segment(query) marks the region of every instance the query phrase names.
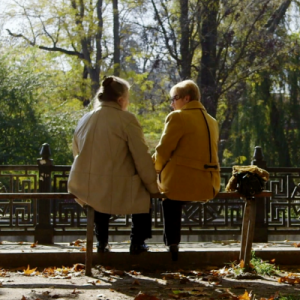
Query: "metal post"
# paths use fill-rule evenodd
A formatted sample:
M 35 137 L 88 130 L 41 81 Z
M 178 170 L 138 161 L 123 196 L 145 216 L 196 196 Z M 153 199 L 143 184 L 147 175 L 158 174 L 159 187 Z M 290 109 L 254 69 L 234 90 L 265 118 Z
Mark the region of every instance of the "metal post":
M 268 238 L 267 215 L 266 207 L 267 199 L 265 198 L 259 198 L 258 200 L 257 198 L 256 209 L 255 229 L 253 241 L 256 242 L 268 242 Z M 262 150 L 260 146 L 256 146 L 254 152 L 253 159 L 251 163 L 251 165 L 255 165 L 259 167 L 259 168 L 266 169 L 267 167 L 266 162 L 264 158 Z
M 35 229 L 35 242 L 39 242 L 41 244 L 53 244 L 54 230 L 53 226 L 51 223 L 51 200 L 47 199 L 38 199 L 38 224 Z M 53 165 L 53 161 L 54 160 L 50 159 L 51 153 L 49 144 L 45 143 L 42 146 L 40 153 L 41 157 L 37 161 L 39 169 L 39 193 L 47 193 L 51 192 L 51 168 Z

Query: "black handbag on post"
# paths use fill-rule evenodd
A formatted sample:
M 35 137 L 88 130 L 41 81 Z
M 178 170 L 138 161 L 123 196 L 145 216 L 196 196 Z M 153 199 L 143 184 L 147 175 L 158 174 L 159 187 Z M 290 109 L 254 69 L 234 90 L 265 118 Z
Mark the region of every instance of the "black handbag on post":
M 263 179 L 258 175 L 254 173 L 250 172 L 240 172 L 233 175 L 236 177 L 237 181 L 237 189 L 239 193 L 247 197 L 256 195 L 257 194 L 261 193 L 265 186 L 265 180 Z

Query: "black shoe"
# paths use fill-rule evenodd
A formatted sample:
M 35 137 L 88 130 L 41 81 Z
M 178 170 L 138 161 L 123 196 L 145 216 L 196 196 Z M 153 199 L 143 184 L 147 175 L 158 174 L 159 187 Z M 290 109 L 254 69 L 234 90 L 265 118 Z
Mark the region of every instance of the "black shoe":
M 179 249 L 177 244 L 173 244 L 169 246 L 169 252 L 171 253 L 172 259 L 173 261 L 177 261 L 178 259 L 178 251 Z
M 130 249 L 130 254 L 133 255 L 137 255 L 143 252 L 147 252 L 149 250 L 149 246 L 146 244 L 145 243 L 141 244 L 132 244 L 131 242 Z
M 111 251 L 109 249 L 108 243 L 101 242 L 97 242 L 97 253 L 103 253 Z

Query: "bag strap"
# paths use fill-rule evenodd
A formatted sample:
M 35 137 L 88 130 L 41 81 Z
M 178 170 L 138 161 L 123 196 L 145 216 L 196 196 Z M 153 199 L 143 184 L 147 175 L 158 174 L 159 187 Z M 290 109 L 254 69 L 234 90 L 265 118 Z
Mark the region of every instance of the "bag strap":
M 205 115 L 203 111 L 200 109 L 201 112 L 205 121 L 208 133 L 209 145 L 210 162 L 211 164 L 212 158 L 211 136 L 209 126 Z M 210 168 L 217 169 L 218 169 L 218 165 L 209 165 L 205 164 L 204 167 L 206 169 Z
M 200 109 L 201 112 L 205 121 L 208 133 L 209 143 L 209 147 L 210 161 L 210 163 L 212 158 L 211 147 L 211 138 L 209 126 L 206 118 L 204 112 Z

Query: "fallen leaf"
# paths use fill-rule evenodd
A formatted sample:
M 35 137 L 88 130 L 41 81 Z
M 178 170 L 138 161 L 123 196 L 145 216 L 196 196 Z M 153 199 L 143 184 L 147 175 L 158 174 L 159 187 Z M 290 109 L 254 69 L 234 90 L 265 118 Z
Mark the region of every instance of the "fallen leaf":
M 184 277 L 184 276 L 180 274 L 178 273 L 164 273 L 160 274 L 162 275 L 164 280 L 171 279 L 181 279 L 182 276 Z
M 240 268 L 244 268 L 244 260 L 241 260 L 240 263 Z
M 86 251 L 86 249 L 87 248 L 83 247 L 79 250 L 82 251 Z
M 241 300 L 251 300 L 249 293 L 246 291 L 245 292 L 243 295 L 238 296 L 238 299 Z
M 27 300 L 27 298 L 23 295 L 21 300 Z
M 75 272 L 77 272 L 85 269 L 85 265 L 80 263 L 78 263 L 74 265 L 73 268 Z
M 183 278 L 181 279 L 180 280 L 180 284 L 185 284 L 191 281 L 187 278 Z
M 25 242 L 22 241 L 17 243 L 19 244 L 17 245 L 21 245 Z
M 70 243 L 71 247 L 72 245 L 77 246 L 81 246 L 82 243 L 86 243 L 86 240 L 77 239 L 76 241 Z
M 112 271 L 111 269 L 111 274 L 114 275 L 116 275 L 123 276 L 125 272 L 121 270 L 117 270 L 113 269 Z
M 218 282 L 222 281 L 222 277 L 218 276 L 215 276 L 211 275 L 203 278 L 204 281 L 213 282 Z
M 44 275 L 46 275 L 51 276 L 55 274 L 55 269 L 50 267 L 51 268 L 45 268 L 42 273 Z
M 270 263 L 274 264 L 275 263 L 275 259 L 272 259 L 271 258 Z
M 38 268 L 30 269 L 30 268 L 29 264 L 26 270 L 24 269 L 23 271 L 25 272 L 23 274 L 27 276 L 29 276 L 33 274 L 36 270 Z
M 32 244 L 31 245 L 30 247 L 33 248 L 37 247 L 38 241 Z
M 157 297 L 148 295 L 143 293 L 139 293 L 134 299 L 135 300 L 159 300 Z
M 292 273 L 288 274 L 288 276 L 282 277 L 278 279 L 278 282 L 281 283 L 286 282 L 284 283 L 293 284 L 299 284 L 300 282 L 300 277 L 299 277 L 296 275 Z
M 142 274 L 140 273 L 142 272 L 137 272 L 137 271 L 132 270 L 128 272 L 129 274 L 137 276 Z
M 293 246 L 296 247 L 300 247 L 300 243 L 294 243 Z

